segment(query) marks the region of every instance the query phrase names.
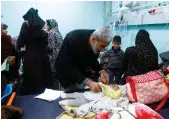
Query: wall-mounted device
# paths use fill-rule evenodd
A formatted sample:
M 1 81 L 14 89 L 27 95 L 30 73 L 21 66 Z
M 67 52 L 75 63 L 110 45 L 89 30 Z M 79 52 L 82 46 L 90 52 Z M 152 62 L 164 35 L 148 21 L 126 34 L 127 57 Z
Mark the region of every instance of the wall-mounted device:
M 153 9 L 152 9 L 148 11 L 150 15 L 151 13 L 151 15 L 163 13 L 163 8 L 155 8 Z

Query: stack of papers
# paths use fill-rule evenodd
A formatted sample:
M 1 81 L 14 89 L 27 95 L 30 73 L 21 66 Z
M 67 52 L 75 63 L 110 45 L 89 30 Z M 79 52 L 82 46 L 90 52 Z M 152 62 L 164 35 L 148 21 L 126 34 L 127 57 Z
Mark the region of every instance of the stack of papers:
M 53 101 L 60 97 L 61 93 L 63 93 L 63 91 L 54 90 L 50 89 L 45 89 L 44 93 L 41 94 L 35 97 L 36 98 L 48 101 L 52 102 Z

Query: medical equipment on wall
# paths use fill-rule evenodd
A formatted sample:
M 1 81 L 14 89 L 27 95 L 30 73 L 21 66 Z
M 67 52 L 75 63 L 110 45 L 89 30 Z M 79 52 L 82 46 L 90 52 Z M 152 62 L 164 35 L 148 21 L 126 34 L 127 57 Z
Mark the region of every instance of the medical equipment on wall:
M 127 32 L 127 22 L 124 18 L 123 11 L 121 10 L 119 10 L 119 13 L 117 15 L 117 21 L 115 21 L 115 24 L 114 22 L 116 30 L 116 34 L 122 37 L 124 37 Z
M 115 29 L 114 26 L 114 22 L 111 22 L 110 24 L 110 28 L 109 28 L 112 32 L 113 36 L 116 35 Z
M 113 34 L 113 35 L 117 35 L 117 29 L 120 23 L 122 22 L 123 18 L 123 14 L 121 10 L 120 9 L 117 15 L 117 20 L 114 21 L 110 23 L 110 30 L 112 30 Z
M 123 5 L 123 1 L 119 1 L 118 4 L 118 8 L 121 8 Z
M 133 7 L 139 6 L 139 2 L 138 1 L 134 1 L 133 3 Z
M 117 34 L 122 37 L 125 37 L 123 36 L 127 35 L 127 21 L 123 21 L 122 23 L 118 25 L 118 30 Z
M 116 21 L 110 23 L 110 30 L 112 31 L 113 35 L 117 35 L 117 30 L 116 30 L 118 26 L 120 23 L 117 19 Z
M 123 6 L 130 8 L 134 7 L 133 6 L 133 1 L 123 1 Z
M 121 22 L 121 23 L 118 21 L 113 21 L 115 22 L 111 22 L 110 28 L 113 34 L 114 35 L 118 35 L 122 37 L 124 37 L 127 33 L 127 22 L 125 21 L 126 22 Z
M 123 14 L 122 10 L 119 10 L 118 14 L 117 15 L 117 19 L 118 21 L 122 21 L 123 19 Z
M 138 6 L 138 3 L 140 2 L 136 1 L 123 1 L 123 6 L 128 7 L 126 8 L 132 9 L 137 6 Z
M 138 2 L 130 1 L 120 1 L 118 4 L 119 11 L 113 12 L 109 19 L 111 19 L 106 24 L 108 27 L 110 24 L 110 29 L 111 29 L 114 35 L 119 35 L 122 37 L 123 37 L 128 33 L 127 28 L 128 24 L 130 27 L 130 25 L 138 27 L 141 27 L 141 25 L 144 25 L 146 30 L 148 27 L 148 25 L 153 24 L 168 24 L 162 29 L 168 29 L 169 27 L 169 2 L 156 2 L 156 5 L 155 4 L 153 3 L 150 4 L 146 2 L 145 3 L 144 5 Z M 151 13 L 148 12 L 151 11 Z

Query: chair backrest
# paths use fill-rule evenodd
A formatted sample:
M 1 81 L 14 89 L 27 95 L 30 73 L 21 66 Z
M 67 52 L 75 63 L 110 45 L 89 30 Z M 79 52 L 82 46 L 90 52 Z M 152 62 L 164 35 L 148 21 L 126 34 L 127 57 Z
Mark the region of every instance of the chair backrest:
M 12 84 L 7 84 L 2 97 L 1 96 L 1 101 L 6 97 L 10 95 L 12 92 Z

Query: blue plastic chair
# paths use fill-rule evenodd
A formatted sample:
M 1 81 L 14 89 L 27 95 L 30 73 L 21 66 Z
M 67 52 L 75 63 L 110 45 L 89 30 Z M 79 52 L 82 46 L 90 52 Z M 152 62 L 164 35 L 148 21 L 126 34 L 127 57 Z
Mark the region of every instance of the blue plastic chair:
M 2 103 L 4 99 L 5 101 L 5 97 L 6 99 L 12 92 L 12 84 L 7 84 L 2 97 L 1 96 L 1 101 Z

